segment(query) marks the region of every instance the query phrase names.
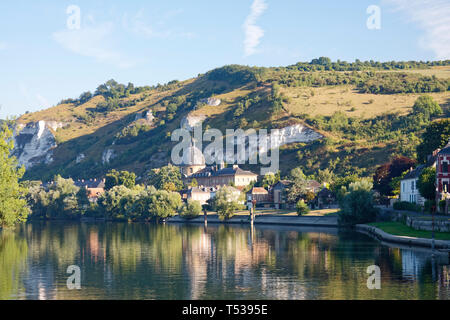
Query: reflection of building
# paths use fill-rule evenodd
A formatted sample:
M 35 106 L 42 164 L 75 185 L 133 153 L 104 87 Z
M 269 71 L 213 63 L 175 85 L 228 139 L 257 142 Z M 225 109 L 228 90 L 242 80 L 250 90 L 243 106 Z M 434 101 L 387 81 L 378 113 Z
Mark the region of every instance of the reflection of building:
M 415 280 L 419 276 L 422 271 L 426 261 L 426 257 L 424 253 L 422 257 L 419 256 L 419 253 L 412 250 L 402 250 L 402 274 L 404 278 L 411 280 Z

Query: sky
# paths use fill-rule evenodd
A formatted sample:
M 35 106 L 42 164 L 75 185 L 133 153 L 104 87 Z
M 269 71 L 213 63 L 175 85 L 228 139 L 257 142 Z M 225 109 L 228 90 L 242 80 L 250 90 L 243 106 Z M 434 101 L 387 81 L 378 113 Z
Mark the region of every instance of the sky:
M 234 0 L 222 1 L 200 0 L 149 0 L 91 0 L 87 1 L 41 0 L 0 1 L 0 119 L 51 107 L 66 98 L 75 98 L 85 91 L 94 91 L 98 85 L 112 79 L 122 83 L 131 82 L 139 86 L 189 79 L 214 68 L 229 64 L 240 64 L 254 66 L 285 66 L 323 56 L 352 62 L 356 59 L 381 61 L 402 60 L 435 60 L 450 59 L 450 0 L 337 0 Z

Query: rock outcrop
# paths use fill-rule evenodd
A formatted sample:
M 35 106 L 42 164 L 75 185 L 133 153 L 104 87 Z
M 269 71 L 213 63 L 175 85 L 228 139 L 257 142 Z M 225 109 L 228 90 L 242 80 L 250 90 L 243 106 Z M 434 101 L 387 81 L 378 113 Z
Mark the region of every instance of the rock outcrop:
M 207 117 L 203 115 L 199 116 L 196 116 L 188 115 L 181 120 L 180 127 L 189 131 L 193 131 L 194 127 L 205 120 L 206 118 Z
M 200 102 L 203 103 L 207 104 L 209 106 L 219 106 L 221 104 L 221 100 L 217 98 L 213 98 L 211 97 L 209 98 L 201 99 Z
M 154 119 L 154 118 L 153 114 L 151 110 L 148 111 L 137 113 L 135 117 L 135 121 L 141 120 L 141 119 L 145 121 L 146 124 L 150 125 L 153 123 Z
M 112 159 L 116 157 L 116 152 L 112 149 L 107 149 L 103 152 L 102 157 L 102 161 L 103 165 L 108 164 Z
M 13 155 L 17 157 L 19 164 L 24 166 L 28 169 L 38 164 L 49 164 L 53 162 L 53 149 L 57 147 L 56 139 L 52 131 L 54 131 L 65 126 L 64 123 L 53 121 L 40 121 L 17 126 L 14 135 L 15 149 L 14 147 Z

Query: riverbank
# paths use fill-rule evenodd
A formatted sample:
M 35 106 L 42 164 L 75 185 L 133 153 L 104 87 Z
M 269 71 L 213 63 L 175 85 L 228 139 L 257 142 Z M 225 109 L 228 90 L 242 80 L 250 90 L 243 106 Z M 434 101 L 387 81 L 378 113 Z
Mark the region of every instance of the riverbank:
M 267 214 L 265 215 L 258 215 L 255 217 L 254 224 L 267 224 L 278 225 L 301 226 L 335 227 L 338 227 L 338 220 L 337 216 L 284 216 Z M 248 224 L 250 223 L 248 215 L 237 215 L 227 220 L 220 220 L 218 214 L 209 214 L 207 217 L 207 224 L 211 223 L 216 224 L 216 223 L 229 224 Z M 184 219 L 179 216 L 175 216 L 167 220 L 167 223 L 187 223 L 204 224 L 204 215 L 193 219 Z
M 386 232 L 379 228 L 373 225 L 364 224 L 360 224 L 355 226 L 356 230 L 370 235 L 379 240 L 389 242 L 402 244 L 410 246 L 416 246 L 423 247 L 432 248 L 433 239 L 422 238 L 404 235 L 397 235 Z M 445 250 L 450 250 L 450 240 L 434 240 L 434 245 L 436 249 Z

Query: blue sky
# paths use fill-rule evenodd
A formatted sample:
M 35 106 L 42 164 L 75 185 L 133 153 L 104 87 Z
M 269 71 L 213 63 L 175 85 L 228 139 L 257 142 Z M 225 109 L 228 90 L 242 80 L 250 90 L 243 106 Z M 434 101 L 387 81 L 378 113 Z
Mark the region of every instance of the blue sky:
M 74 97 L 87 90 L 94 91 L 98 85 L 112 78 L 123 83 L 132 82 L 136 85 L 149 85 L 166 82 L 174 79 L 183 80 L 217 67 L 229 64 L 272 66 L 288 65 L 322 56 L 349 61 L 356 59 L 385 61 L 396 60 L 433 60 L 450 58 L 450 1 L 436 0 L 357 0 L 326 1 L 286 0 L 236 0 L 222 1 L 200 0 L 183 1 L 179 0 L 155 1 L 134 0 L 130 1 L 105 1 L 18 0 L 0 2 L 0 118 L 38 110 L 54 105 L 63 98 Z M 371 5 L 378 5 L 381 11 L 381 29 L 368 29 L 366 23 L 370 15 L 365 10 Z M 66 21 L 74 15 L 66 10 L 73 4 L 80 9 L 80 28 L 69 29 Z

